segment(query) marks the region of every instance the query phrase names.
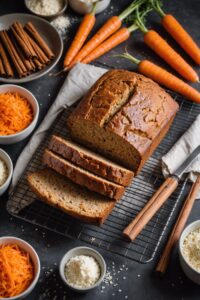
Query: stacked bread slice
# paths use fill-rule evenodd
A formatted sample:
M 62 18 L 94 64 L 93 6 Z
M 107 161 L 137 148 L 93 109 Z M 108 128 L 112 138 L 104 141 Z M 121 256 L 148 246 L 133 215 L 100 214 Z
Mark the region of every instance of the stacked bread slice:
M 33 191 L 44 201 L 63 210 L 69 214 L 87 222 L 89 222 L 101 224 L 106 218 L 112 210 L 115 205 L 116 201 L 120 199 L 125 191 L 125 187 L 129 185 L 134 175 L 133 172 L 75 143 L 57 136 L 52 136 L 49 146 L 49 149 L 45 149 L 43 157 L 43 162 L 48 168 L 28 175 L 28 180 L 29 184 Z
M 97 224 L 102 224 L 114 207 L 116 201 L 105 197 L 99 194 L 94 193 L 76 184 L 52 170 L 48 168 L 29 174 L 28 177 L 28 182 L 31 188 L 36 195 L 42 200 L 50 205 L 62 210 L 68 214 L 81 220 L 85 222 Z

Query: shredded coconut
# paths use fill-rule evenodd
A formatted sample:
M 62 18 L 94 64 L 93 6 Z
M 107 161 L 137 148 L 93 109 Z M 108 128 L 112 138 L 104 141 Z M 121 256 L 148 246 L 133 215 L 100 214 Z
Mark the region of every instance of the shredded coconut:
M 5 182 L 8 176 L 8 170 L 5 162 L 0 158 L 0 186 L 2 186 Z
M 189 233 L 185 239 L 183 245 L 182 251 L 184 256 L 186 260 L 193 268 L 199 272 L 200 272 L 200 228 L 197 229 Z
M 63 0 L 29 0 L 28 5 L 29 8 L 34 12 L 38 14 L 49 16 L 49 15 L 53 15 L 59 12 L 63 7 Z
M 80 288 L 85 288 L 93 286 L 98 280 L 100 276 L 100 269 L 99 265 L 96 260 L 92 257 L 83 255 L 79 255 L 81 256 L 76 256 L 71 258 L 66 264 L 65 269 L 65 276 L 69 285 Z
M 62 15 L 58 17 L 51 22 L 52 26 L 54 26 L 62 37 L 65 37 L 66 36 L 71 25 L 70 19 L 65 15 Z

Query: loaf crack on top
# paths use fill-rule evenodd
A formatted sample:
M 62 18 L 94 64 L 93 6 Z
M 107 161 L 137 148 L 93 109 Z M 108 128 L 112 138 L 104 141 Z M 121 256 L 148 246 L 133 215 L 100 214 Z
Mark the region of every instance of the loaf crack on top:
M 105 126 L 114 116 L 129 100 L 134 94 L 136 86 L 136 80 L 132 78 L 127 78 L 123 80 L 119 80 L 121 75 L 122 74 L 114 74 L 106 79 L 101 81 L 99 85 L 95 87 L 90 96 L 88 101 L 89 105 L 89 108 L 85 117 L 88 119 L 95 114 L 97 118 L 102 118 L 100 125 Z M 109 85 L 109 90 L 108 88 Z M 112 106 L 111 104 L 112 101 Z
M 68 126 L 73 139 L 91 148 L 122 165 L 128 168 L 137 174 L 148 158 L 153 152 L 167 132 L 178 110 L 178 105 L 169 94 L 156 83 L 149 79 L 139 74 L 123 70 L 112 70 L 104 74 L 94 85 L 68 118 Z

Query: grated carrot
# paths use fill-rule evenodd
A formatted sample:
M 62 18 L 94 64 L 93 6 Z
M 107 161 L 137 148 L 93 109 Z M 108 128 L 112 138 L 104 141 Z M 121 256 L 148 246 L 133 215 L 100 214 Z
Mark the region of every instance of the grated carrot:
M 30 258 L 29 254 L 21 249 L 15 244 L 4 245 L 0 246 L 0 299 L 12 297 L 20 294 L 26 290 L 31 283 L 33 279 L 34 275 L 34 268 Z
M 5 136 L 18 133 L 19 132 L 23 130 L 29 126 L 33 119 L 33 112 L 32 108 L 27 99 L 24 98 L 17 93 L 3 93 L 1 94 L 0 95 L 0 134 L 1 136 Z

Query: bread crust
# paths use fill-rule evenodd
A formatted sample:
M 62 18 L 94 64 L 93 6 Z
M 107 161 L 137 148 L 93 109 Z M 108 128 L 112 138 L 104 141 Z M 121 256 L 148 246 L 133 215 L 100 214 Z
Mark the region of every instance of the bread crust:
M 114 200 L 112 201 L 107 199 L 107 208 L 99 215 L 92 215 L 88 213 L 90 212 L 85 212 L 85 214 L 74 211 L 68 207 L 61 201 L 59 201 L 59 197 L 56 199 L 47 195 L 48 193 L 47 187 L 44 184 L 44 190 L 46 190 L 46 194 L 43 190 L 43 192 L 37 188 L 34 182 L 33 178 L 39 174 L 43 173 L 44 175 L 48 177 L 48 175 L 52 172 L 54 172 L 55 176 L 59 176 L 59 181 L 62 176 L 49 169 L 44 169 L 33 173 L 29 173 L 27 176 L 27 180 L 29 185 L 31 189 L 41 200 L 50 205 L 57 208 L 78 219 L 87 223 L 93 223 L 91 224 L 101 225 L 106 219 L 113 209 L 115 205 L 115 201 Z M 83 190 L 84 195 L 92 192 Z M 79 190 L 82 188 L 80 186 L 76 186 L 76 189 Z M 93 192 L 93 197 L 95 198 L 96 196 Z M 84 198 L 83 196 L 83 201 L 87 201 Z
M 167 92 L 156 83 L 142 75 L 124 70 L 112 70 L 103 75 L 94 85 L 87 94 L 70 115 L 67 122 L 73 138 L 78 141 L 100 151 L 103 151 L 105 155 L 115 160 L 117 159 L 124 165 L 137 173 L 141 168 L 150 155 L 161 140 L 167 132 L 164 128 L 169 128 L 168 124 L 170 125 L 178 109 L 178 105 Z M 104 151 L 103 147 L 93 143 L 91 139 L 87 140 L 85 133 L 81 131 L 80 135 L 75 131 L 73 126 L 76 122 L 83 123 L 83 129 L 86 122 L 92 129 L 92 125 L 106 130 L 106 132 L 121 138 L 118 148 L 123 141 L 131 146 L 137 154 L 139 158 L 139 162 L 137 166 L 133 166 L 117 154 L 116 155 L 111 151 Z M 109 117 L 111 107 L 116 103 L 119 92 L 123 93 L 123 89 L 126 89 L 126 85 L 122 85 L 121 82 L 125 82 L 132 90 L 128 101 L 119 107 L 115 114 Z M 113 81 L 120 86 L 116 89 L 116 95 L 112 84 Z M 95 97 L 98 96 L 98 101 Z M 110 86 L 112 87 L 110 92 Z
M 99 176 L 107 179 L 111 181 L 124 186 L 128 186 L 131 182 L 134 176 L 133 172 L 120 166 L 120 165 L 115 164 L 108 160 L 102 160 L 104 158 L 68 140 L 64 140 L 63 138 L 56 136 L 52 136 L 49 146 L 49 149 L 65 158 L 71 162 Z
M 119 200 L 122 196 L 125 190 L 123 186 L 119 185 L 118 185 L 107 180 L 99 177 L 78 167 L 77 167 L 68 161 L 59 156 L 55 154 L 51 151 L 46 149 L 43 156 L 43 161 L 45 165 L 53 169 L 59 173 L 60 174 L 65 176 L 74 182 L 82 186 L 86 187 L 90 190 L 101 194 L 112 199 Z

